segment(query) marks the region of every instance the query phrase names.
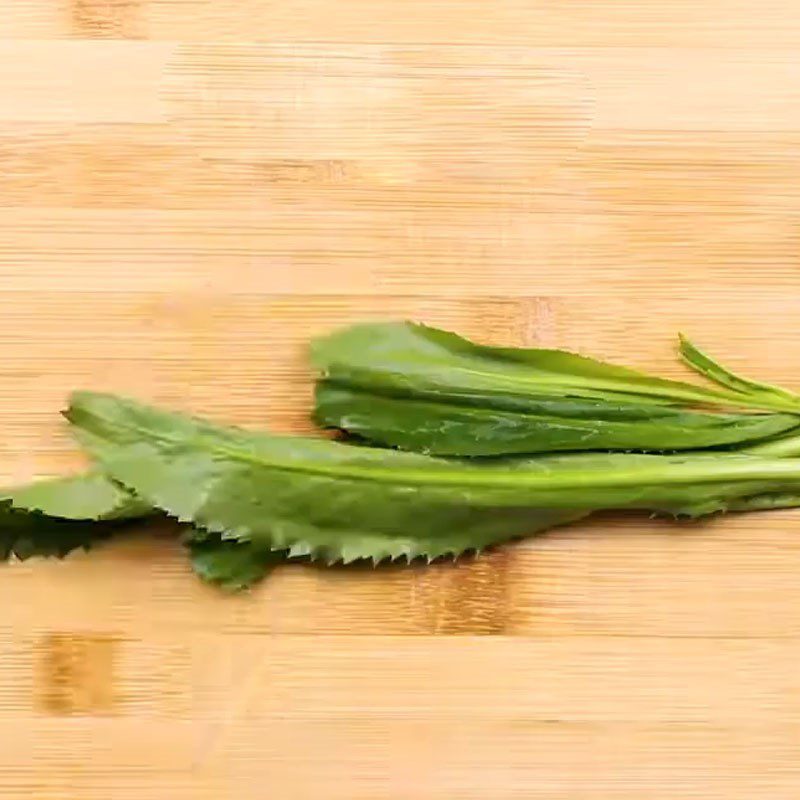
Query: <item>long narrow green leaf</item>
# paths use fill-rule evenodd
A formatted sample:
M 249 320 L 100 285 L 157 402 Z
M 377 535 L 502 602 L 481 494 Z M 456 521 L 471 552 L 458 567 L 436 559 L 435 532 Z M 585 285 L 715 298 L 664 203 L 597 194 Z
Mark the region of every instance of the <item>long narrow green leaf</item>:
M 315 420 L 322 426 L 337 428 L 380 444 L 440 455 L 473 456 L 599 450 L 660 452 L 751 444 L 799 429 L 800 420 L 793 414 L 751 414 L 711 413 L 674 407 L 690 405 L 715 406 L 748 405 L 751 399 L 728 387 L 720 390 L 657 378 L 562 351 L 485 347 L 446 332 L 408 323 L 357 325 L 318 340 L 312 344 L 312 361 L 322 376 L 316 389 Z
M 683 382 L 653 377 L 640 372 L 560 350 L 492 347 L 477 344 L 449 332 L 408 322 L 355 325 L 314 341 L 311 346 L 311 360 L 322 376 L 336 383 L 386 393 L 424 392 L 429 396 L 444 394 L 482 402 L 487 398 L 510 397 L 519 401 L 541 395 L 549 397 L 574 397 L 625 402 L 671 404 L 725 404 L 736 398 L 736 393 L 722 389 L 712 389 Z
M 721 414 L 688 412 L 665 406 L 623 404 L 598 401 L 535 397 L 527 401 L 525 410 L 514 410 L 486 405 L 467 405 L 449 398 L 409 397 L 390 396 L 335 384 L 326 380 L 316 384 L 314 419 L 324 427 L 338 428 L 376 443 L 437 455 L 480 456 L 593 450 L 654 451 L 692 450 L 757 442 L 800 429 L 800 419 L 788 414 Z
M 144 500 L 172 516 L 227 538 L 332 562 L 457 554 L 537 531 L 583 516 L 595 509 L 637 508 L 676 514 L 703 514 L 728 508 L 735 501 L 759 495 L 800 493 L 800 460 L 770 459 L 732 454 L 679 456 L 588 454 L 475 461 L 449 460 L 395 451 L 349 446 L 325 440 L 276 436 L 220 426 L 109 395 L 77 393 L 67 416 L 92 441 L 105 443 L 94 451 L 108 474 Z
M 685 363 L 700 374 L 714 382 L 740 395 L 740 404 L 763 409 L 787 410 L 796 414 L 800 413 L 800 397 L 795 393 L 781 387 L 748 379 L 734 373 L 702 351 L 687 338 L 681 334 L 679 338 L 680 353 Z

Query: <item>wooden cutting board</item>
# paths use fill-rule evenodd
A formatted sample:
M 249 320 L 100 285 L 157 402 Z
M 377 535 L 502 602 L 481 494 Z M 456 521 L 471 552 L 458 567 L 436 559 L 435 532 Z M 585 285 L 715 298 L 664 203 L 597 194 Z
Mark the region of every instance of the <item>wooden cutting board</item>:
M 0 14 L 0 467 L 4 483 L 76 470 L 82 463 L 56 415 L 73 388 L 109 389 L 246 425 L 309 432 L 310 377 L 303 355 L 308 337 L 357 320 L 411 317 L 490 342 L 567 347 L 680 377 L 673 337 L 682 329 L 722 359 L 757 376 L 800 386 L 800 5 L 786 0 L 234 0 L 4 0 Z M 261 800 L 676 800 L 793 800 L 800 795 L 800 513 L 780 512 L 678 526 L 639 517 L 605 517 L 458 564 L 386 570 L 284 568 L 250 596 L 226 597 L 198 583 L 170 537 L 133 538 L 59 563 L 28 563 L 0 569 L 0 796 L 6 800 Z

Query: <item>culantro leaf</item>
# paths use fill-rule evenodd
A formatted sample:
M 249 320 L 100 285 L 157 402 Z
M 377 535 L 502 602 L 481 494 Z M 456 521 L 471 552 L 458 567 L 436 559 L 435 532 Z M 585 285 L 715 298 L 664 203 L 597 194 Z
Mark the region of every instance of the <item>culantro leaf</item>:
M 751 399 L 729 384 L 713 389 L 656 377 L 558 350 L 486 347 L 447 332 L 409 323 L 357 325 L 313 342 L 311 360 L 322 376 L 316 389 L 315 418 L 320 425 L 340 429 L 379 444 L 439 455 L 488 456 L 508 454 L 603 450 L 659 452 L 749 445 L 799 430 L 800 420 L 792 414 L 743 414 L 701 412 L 687 406 L 749 406 Z
M 330 441 L 253 432 L 217 425 L 110 395 L 79 393 L 74 395 L 67 418 L 96 444 L 95 454 L 110 477 L 156 508 L 228 540 L 253 543 L 254 548 L 286 551 L 289 556 L 308 556 L 330 562 L 424 557 L 431 558 L 474 550 L 570 521 L 597 509 L 636 508 L 665 513 L 698 515 L 726 509 L 748 497 L 800 494 L 800 461 L 731 454 L 692 454 L 687 457 L 631 454 L 585 454 L 464 461 L 342 444 Z
M 795 431 L 800 431 L 800 419 L 789 414 L 729 414 L 686 411 L 667 406 L 625 404 L 595 400 L 531 397 L 523 410 L 515 410 L 489 399 L 480 405 L 466 404 L 461 399 L 423 395 L 404 397 L 344 386 L 325 379 L 317 384 L 315 394 L 315 419 L 321 426 L 337 428 L 379 444 L 438 455 L 481 456 L 595 450 L 647 451 L 651 452 L 689 450 L 754 443 Z
M 77 548 L 87 549 L 97 542 L 108 538 L 127 521 L 152 514 L 152 508 L 138 500 L 120 486 L 110 481 L 102 473 L 94 472 L 74 477 L 41 481 L 19 488 L 0 492 L 0 557 L 7 558 L 12 555 L 24 559 L 34 556 L 63 556 Z
M 273 569 L 287 559 L 283 551 L 272 551 L 267 547 L 249 542 L 243 542 L 224 539 L 218 534 L 213 534 L 206 537 L 189 541 L 188 545 L 192 567 L 197 575 L 206 582 L 214 584 L 228 591 L 240 591 L 252 586 L 261 580 Z
M 680 353 L 685 363 L 700 374 L 723 387 L 737 393 L 740 397 L 739 404 L 755 408 L 786 410 L 800 414 L 800 396 L 795 393 L 781 387 L 748 379 L 734 373 L 702 351 L 687 338 L 680 334 L 679 341 Z

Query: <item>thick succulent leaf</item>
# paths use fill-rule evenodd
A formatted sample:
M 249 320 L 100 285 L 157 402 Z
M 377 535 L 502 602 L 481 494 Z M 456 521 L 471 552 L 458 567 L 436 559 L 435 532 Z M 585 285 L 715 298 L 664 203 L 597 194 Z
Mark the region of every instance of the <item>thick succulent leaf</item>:
M 680 335 L 679 340 L 680 353 L 684 361 L 697 372 L 729 390 L 733 390 L 741 396 L 740 404 L 759 408 L 787 410 L 800 414 L 800 396 L 782 387 L 751 380 L 736 374 L 720 364 L 698 348 L 686 336 Z
M 152 508 L 141 502 L 120 486 L 110 481 L 98 472 L 73 477 L 40 481 L 21 488 L 0 491 L 0 557 L 7 558 L 12 554 L 21 559 L 37 556 L 62 556 L 79 547 L 87 549 L 95 543 L 107 538 L 126 521 L 153 514 Z
M 756 442 L 799 429 L 797 417 L 787 414 L 719 414 L 684 411 L 667 406 L 637 405 L 585 400 L 534 398 L 527 401 L 525 410 L 464 404 L 447 398 L 399 397 L 336 384 L 326 380 L 317 384 L 315 396 L 315 420 L 322 426 L 341 429 L 374 442 L 403 449 L 440 455 L 479 456 L 566 451 L 613 450 L 665 451 L 717 447 Z
M 242 542 L 223 539 L 218 533 L 204 538 L 191 540 L 187 543 L 192 567 L 198 576 L 205 581 L 216 585 L 228 591 L 240 591 L 251 587 L 260 581 L 277 566 L 285 560 L 285 553 L 280 551 L 272 551 L 267 547 L 249 542 Z
M 525 399 L 542 395 L 550 397 L 575 397 L 621 402 L 724 405 L 737 395 L 733 392 L 653 377 L 640 372 L 560 350 L 492 347 L 477 344 L 446 331 L 407 322 L 356 325 L 316 340 L 311 345 L 311 361 L 322 376 L 335 383 L 374 391 L 381 394 L 397 393 L 414 396 L 461 398 L 481 405 L 493 399 L 500 401 L 509 398 L 518 401 L 517 410 L 523 410 Z
M 106 443 L 95 452 L 108 474 L 146 501 L 170 515 L 231 539 L 331 562 L 456 554 L 551 527 L 602 508 L 639 508 L 672 513 L 708 513 L 726 508 L 731 501 L 759 494 L 800 493 L 800 461 L 725 454 L 681 457 L 625 454 L 590 454 L 464 461 L 348 445 L 330 441 L 257 433 L 216 425 L 109 395 L 75 394 L 68 416 L 75 425 Z

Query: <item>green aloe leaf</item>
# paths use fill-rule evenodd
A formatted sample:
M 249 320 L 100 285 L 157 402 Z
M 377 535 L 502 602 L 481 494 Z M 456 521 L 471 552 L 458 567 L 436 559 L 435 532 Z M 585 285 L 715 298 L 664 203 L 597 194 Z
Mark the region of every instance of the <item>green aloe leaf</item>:
M 623 454 L 588 454 L 465 461 L 348 445 L 330 441 L 244 431 L 161 410 L 118 397 L 84 392 L 74 395 L 68 417 L 89 442 L 104 442 L 93 450 L 108 474 L 148 503 L 174 517 L 231 540 L 251 542 L 253 546 L 332 562 L 454 555 L 559 525 L 597 509 L 636 508 L 668 513 L 697 515 L 722 510 L 743 499 L 761 495 L 800 494 L 800 461 L 733 454 L 674 456 Z

